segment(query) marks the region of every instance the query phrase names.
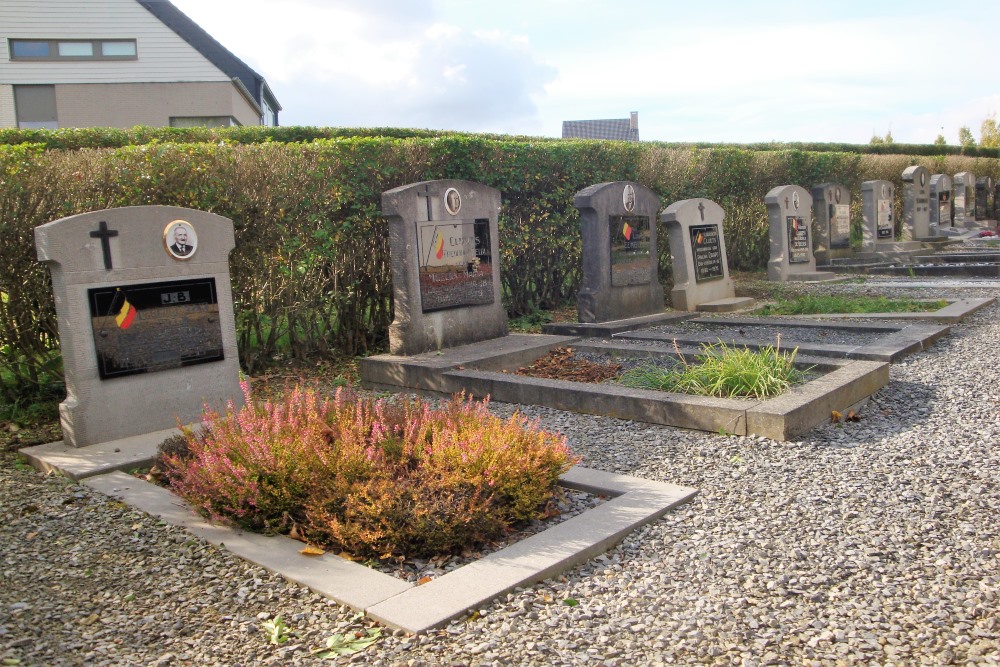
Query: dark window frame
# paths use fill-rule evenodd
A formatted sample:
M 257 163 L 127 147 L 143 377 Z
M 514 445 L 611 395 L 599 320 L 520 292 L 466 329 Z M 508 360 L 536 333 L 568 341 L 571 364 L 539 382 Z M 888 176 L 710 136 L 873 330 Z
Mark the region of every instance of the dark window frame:
M 138 47 L 136 39 L 109 38 L 105 39 L 61 39 L 39 38 L 8 38 L 8 50 L 11 62 L 87 62 L 134 61 L 138 60 Z M 88 56 L 63 56 L 59 54 L 59 43 L 81 43 L 92 44 L 92 54 Z M 20 43 L 43 43 L 48 45 L 48 55 L 42 56 L 20 56 L 15 54 L 15 46 Z M 125 43 L 133 45 L 134 55 L 107 56 L 103 54 L 102 45 L 106 43 Z

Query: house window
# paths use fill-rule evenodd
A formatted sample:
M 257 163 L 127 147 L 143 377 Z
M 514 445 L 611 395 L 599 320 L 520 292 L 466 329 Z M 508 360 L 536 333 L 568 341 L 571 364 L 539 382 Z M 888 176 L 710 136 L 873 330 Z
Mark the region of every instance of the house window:
M 14 85 L 15 110 L 18 126 L 22 129 L 58 129 L 56 101 L 54 85 Z
M 201 117 L 170 117 L 170 127 L 182 128 L 205 127 L 211 128 L 218 127 L 227 127 L 241 125 L 236 119 L 230 116 L 203 116 Z
M 78 61 L 101 60 L 137 60 L 136 40 L 106 40 L 100 39 L 76 40 L 8 39 L 10 57 L 12 61 Z

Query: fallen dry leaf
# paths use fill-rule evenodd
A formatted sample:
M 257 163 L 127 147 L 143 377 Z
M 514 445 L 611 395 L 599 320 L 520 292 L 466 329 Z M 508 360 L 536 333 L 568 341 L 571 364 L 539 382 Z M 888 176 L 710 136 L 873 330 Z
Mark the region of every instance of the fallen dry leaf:
M 301 549 L 299 553 L 303 555 L 310 556 L 320 556 L 326 554 L 325 550 L 315 546 L 308 545 Z
M 422 585 L 427 583 L 433 580 L 433 578 L 429 576 L 423 576 L 417 580 L 417 585 Z
M 844 416 L 839 412 L 835 410 L 834 409 L 831 413 L 831 423 L 838 423 L 841 419 Z

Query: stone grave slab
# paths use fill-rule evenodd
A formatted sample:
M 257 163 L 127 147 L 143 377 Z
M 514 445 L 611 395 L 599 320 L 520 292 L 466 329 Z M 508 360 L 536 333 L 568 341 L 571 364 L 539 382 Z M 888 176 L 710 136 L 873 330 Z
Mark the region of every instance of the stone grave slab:
M 913 312 L 857 313 L 834 313 L 811 315 L 795 315 L 785 316 L 800 319 L 829 320 L 839 319 L 852 320 L 874 319 L 879 320 L 911 320 L 943 323 L 947 324 L 960 322 L 977 311 L 990 305 L 996 301 L 992 298 L 953 298 L 944 299 L 948 305 L 933 311 Z M 921 301 L 937 301 L 937 299 L 924 299 Z
M 729 274 L 723 223 L 725 212 L 716 202 L 702 198 L 679 201 L 671 205 L 659 216 L 667 230 L 672 263 L 674 286 L 671 292 L 671 301 L 674 308 L 683 311 L 704 310 L 714 312 L 728 312 L 749 307 L 754 303 L 752 298 L 735 298 L 735 285 Z
M 918 241 L 931 237 L 930 172 L 924 167 L 916 165 L 903 170 L 902 177 L 904 188 L 903 204 L 904 212 L 903 240 Z
M 621 181 L 595 184 L 577 192 L 574 198 L 574 206 L 579 209 L 581 219 L 583 279 L 578 298 L 578 318 L 580 323 L 594 323 L 614 321 L 664 312 L 663 290 L 658 278 L 657 214 L 659 210 L 659 196 L 639 183 Z
M 816 262 L 812 248 L 812 196 L 803 188 L 796 185 L 782 185 L 769 190 L 765 198 L 769 221 L 770 257 L 768 264 L 768 281 L 823 281 L 837 279 L 834 273 L 816 271 Z
M 935 174 L 931 176 L 930 185 L 930 237 L 949 233 L 953 226 L 952 205 L 952 182 L 951 177 L 945 174 Z
M 391 354 L 410 354 L 504 336 L 508 333 L 506 313 L 501 302 L 498 233 L 499 191 L 482 184 L 459 180 L 437 180 L 406 185 L 384 192 L 382 196 L 382 213 L 388 220 L 394 303 L 394 320 L 389 329 Z
M 694 318 L 648 329 L 619 334 L 615 339 L 624 341 L 673 342 L 690 346 L 720 342 L 757 349 L 776 345 L 777 334 L 781 335 L 780 347 L 784 349 L 798 348 L 800 354 L 822 357 L 890 362 L 895 362 L 910 354 L 926 349 L 951 331 L 948 326 L 915 322 L 873 322 L 855 323 L 839 321 L 821 321 L 805 320 L 793 317 L 742 317 L 720 316 Z
M 851 192 L 847 187 L 839 183 L 829 182 L 812 187 L 813 207 L 813 244 L 814 254 L 818 263 L 827 264 L 831 259 L 848 257 L 852 254 L 850 244 L 851 218 L 850 210 Z
M 68 398 L 60 404 L 60 421 L 66 447 L 84 447 L 167 429 L 199 420 L 205 403 L 221 409 L 227 401 L 242 404 L 228 258 L 235 245 L 232 221 L 214 214 L 177 207 L 143 206 L 90 212 L 50 222 L 35 229 L 37 256 L 51 271 Z

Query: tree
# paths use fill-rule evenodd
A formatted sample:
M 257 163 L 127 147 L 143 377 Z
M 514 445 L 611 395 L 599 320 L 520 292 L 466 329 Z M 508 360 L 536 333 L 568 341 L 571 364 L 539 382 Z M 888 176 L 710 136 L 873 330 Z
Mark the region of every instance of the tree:
M 980 146 L 991 148 L 1000 148 L 1000 129 L 997 124 L 996 113 L 992 114 L 982 122 L 980 132 L 981 136 L 980 141 Z
M 934 145 L 943 146 L 947 145 L 946 139 L 945 138 L 942 134 L 938 134 L 934 142 Z
M 891 134 L 891 130 L 890 129 L 884 137 L 874 134 L 870 140 L 870 144 L 874 145 L 881 144 L 893 144 L 894 140 Z
M 959 144 L 963 147 L 972 147 L 976 146 L 976 141 L 972 134 L 970 129 L 966 126 L 962 126 L 959 131 Z

